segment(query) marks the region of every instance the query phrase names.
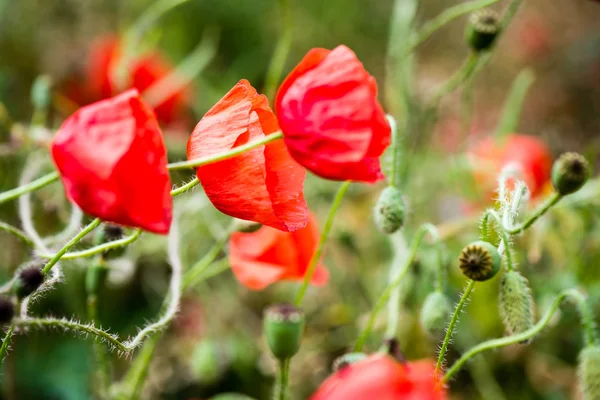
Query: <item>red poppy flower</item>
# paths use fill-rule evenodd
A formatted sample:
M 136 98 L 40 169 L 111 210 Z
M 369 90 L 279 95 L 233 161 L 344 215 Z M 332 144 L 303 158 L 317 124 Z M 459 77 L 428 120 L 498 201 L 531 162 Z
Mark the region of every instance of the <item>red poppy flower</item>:
M 315 218 L 311 214 L 307 226 L 294 232 L 287 233 L 265 226 L 252 233 L 235 232 L 230 239 L 230 251 L 229 258 L 232 270 L 237 279 L 245 286 L 254 290 L 261 290 L 273 283 L 283 280 L 303 280 L 310 260 L 316 249 L 319 237 L 319 232 Z M 310 283 L 317 285 L 324 285 L 328 279 L 328 271 L 319 263 Z
M 446 390 L 435 376 L 434 363 L 430 360 L 423 360 L 401 364 L 397 362 L 389 356 L 379 354 L 370 356 L 366 359 L 344 367 L 328 378 L 311 398 L 311 400 L 363 400 L 367 399 L 386 400 L 446 400 Z
M 279 89 L 276 100 L 276 110 L 281 128 L 284 134 L 286 144 L 293 158 L 315 174 L 328 179 L 374 182 L 383 178 L 379 158 L 390 143 L 390 127 L 386 120 L 384 111 L 377 100 L 377 88 L 375 80 L 365 69 L 352 50 L 344 46 L 339 46 L 332 51 L 318 48 L 310 51 L 285 80 Z
M 156 83 L 171 74 L 173 67 L 159 52 L 154 51 L 129 60 L 127 65 L 121 65 L 123 61 L 122 44 L 117 37 L 108 37 L 98 41 L 93 45 L 88 58 L 85 74 L 86 83 L 91 101 L 95 101 L 111 97 L 119 93 L 123 88 L 119 88 L 113 81 L 114 68 L 122 67 L 127 69 L 124 78 L 127 88 L 137 88 L 142 94 Z M 171 123 L 179 117 L 185 106 L 189 101 L 189 94 L 187 90 L 178 90 L 153 108 L 158 119 L 166 123 Z
M 137 90 L 131 89 L 118 96 L 83 107 L 64 122 L 52 142 L 52 156 L 61 176 L 68 197 L 78 205 L 84 212 L 107 221 L 164 234 L 169 231 L 172 215 L 171 183 L 167 169 L 167 156 L 161 132 L 152 109 L 143 102 Z
M 226 214 L 236 218 L 253 221 L 285 231 L 293 231 L 305 227 L 308 220 L 308 210 L 303 194 L 303 183 L 306 175 L 305 170 L 290 157 L 282 140 L 261 146 L 235 157 L 198 168 L 197 175 L 208 197 L 217 209 Z M 189 160 L 208 156 L 228 151 L 235 147 L 254 141 L 279 130 L 276 118 L 269 107 L 267 97 L 258 94 L 248 81 L 242 80 L 213 107 L 205 115 L 193 130 L 187 145 L 187 156 Z
M 543 193 L 544 189 L 550 178 L 553 160 L 547 145 L 537 137 L 517 134 L 512 134 L 504 138 L 500 139 L 487 138 L 477 143 L 471 148 L 469 155 L 474 171 L 474 177 L 485 192 L 491 192 L 497 185 L 497 179 L 501 169 L 510 164 L 514 164 L 520 167 L 521 174 L 531 193 L 532 199 Z

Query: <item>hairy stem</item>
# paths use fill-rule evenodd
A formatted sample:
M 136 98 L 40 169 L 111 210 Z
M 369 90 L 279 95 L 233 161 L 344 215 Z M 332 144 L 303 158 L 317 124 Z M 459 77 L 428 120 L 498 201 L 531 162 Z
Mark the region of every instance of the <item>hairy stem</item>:
M 31 182 L 13 189 L 0 193 L 0 204 L 13 199 L 17 198 L 26 193 L 38 190 L 58 180 L 59 176 L 58 172 L 52 172 Z

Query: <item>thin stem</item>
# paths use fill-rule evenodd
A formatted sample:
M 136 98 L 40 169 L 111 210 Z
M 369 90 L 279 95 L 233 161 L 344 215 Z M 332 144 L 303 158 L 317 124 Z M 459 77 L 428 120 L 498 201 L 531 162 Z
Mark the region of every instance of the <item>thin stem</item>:
M 349 186 L 352 181 L 345 181 L 340 187 L 334 199 L 325 224 L 315 251 L 311 258 L 306 270 L 303 282 L 296 296 L 295 302 L 296 306 L 300 306 L 302 302 L 310 282 L 316 270 L 317 265 L 321 257 L 322 252 L 335 218 L 336 213 Z
M 291 48 L 293 37 L 293 27 L 291 15 L 291 0 L 279 0 L 280 16 L 280 34 L 267 72 L 264 92 L 267 98 L 273 102 L 284 68 L 286 60 Z
M 209 278 L 217 275 L 226 270 L 230 268 L 230 264 L 227 258 L 222 259 L 209 265 L 213 268 L 211 268 L 206 270 L 206 273 L 200 274 L 196 281 L 193 282 L 189 285 L 193 286 L 199 283 L 204 281 Z
M 475 346 L 462 355 L 452 366 L 441 379 L 442 384 L 448 382 L 461 368 L 468 361 L 480 353 L 487 350 L 496 349 L 529 340 L 539 334 L 546 326 L 550 321 L 564 299 L 568 297 L 572 297 L 580 305 L 583 297 L 577 290 L 570 289 L 560 293 L 556 298 L 549 310 L 546 313 L 533 327 L 521 333 L 502 338 L 494 339 L 481 343 Z M 591 334 L 587 334 L 594 338 L 597 336 L 589 324 L 589 322 L 582 321 L 586 330 L 592 330 Z M 592 343 L 596 342 L 595 338 Z
M 167 166 L 169 170 L 176 170 L 197 168 L 201 166 L 214 163 L 235 157 L 247 151 L 264 145 L 283 138 L 283 134 L 281 131 L 277 131 L 266 136 L 259 140 L 249 142 L 249 143 L 236 147 L 226 152 L 208 156 L 193 160 L 171 163 Z
M 429 21 L 424 25 L 411 42 L 405 54 L 410 54 L 421 44 L 427 40 L 430 36 L 448 23 L 461 16 L 489 6 L 497 2 L 499 0 L 474 0 L 476 1 L 467 2 L 456 5 L 445 10 L 433 19 Z
M 399 132 L 396 120 L 392 115 L 388 114 L 386 117 L 391 129 L 392 147 L 392 157 L 391 180 L 390 185 L 396 187 L 400 187 L 401 175 L 401 170 L 400 166 L 402 161 L 403 149 L 403 145 L 402 140 L 399 135 Z
M 142 348 L 133 362 L 123 381 L 122 395 L 117 398 L 120 399 L 134 399 L 138 398 L 147 374 L 149 366 L 162 335 L 160 332 L 146 339 Z
M 4 231 L 15 236 L 25 243 L 26 244 L 31 247 L 34 247 L 34 244 L 32 240 L 28 237 L 26 233 L 15 227 L 11 225 L 4 222 L 0 221 L 0 230 Z
M 182 288 L 184 290 L 194 285 L 208 267 L 212 265 L 213 261 L 218 257 L 227 243 L 232 230 L 230 227 L 219 239 L 207 253 L 183 275 Z
M 278 381 L 276 385 L 277 392 L 276 399 L 279 400 L 287 400 L 288 396 L 287 395 L 288 391 L 289 379 L 289 371 L 291 359 L 289 358 L 283 361 L 280 361 L 279 368 Z
M 472 75 L 479 60 L 479 55 L 476 53 L 471 53 L 460 69 L 455 72 L 453 76 L 448 79 L 436 92 L 433 97 L 431 103 L 436 110 L 442 97 L 454 91 Z
M 520 225 L 515 227 L 510 227 L 510 229 L 506 229 L 506 232 L 511 235 L 515 235 L 524 231 L 530 227 L 542 216 L 552 207 L 558 203 L 558 202 L 564 197 L 557 193 L 555 193 L 550 197 L 524 222 Z
M 2 342 L 2 344 L 0 348 L 0 362 L 1 362 L 5 359 L 9 345 L 13 335 L 15 327 L 15 323 L 11 324 Z
M 199 184 L 199 181 L 197 177 L 194 177 L 190 182 L 172 190 L 170 193 L 172 197 L 175 197 L 188 191 L 195 187 Z
M 59 176 L 58 172 L 52 172 L 26 184 L 10 190 L 0 193 L 0 204 L 13 199 L 17 198 L 26 193 L 38 190 L 58 180 Z
M 452 317 L 447 329 L 445 337 L 442 344 L 436 365 L 436 374 L 439 372 L 445 359 L 446 352 L 450 341 L 454 333 L 454 328 L 459 318 L 461 312 L 468 299 L 470 294 L 473 289 L 475 284 L 475 280 L 470 280 L 458 304 L 455 309 Z
M 41 272 L 45 275 L 54 267 L 63 256 L 71 248 L 76 244 L 84 237 L 94 229 L 101 224 L 101 219 L 97 218 L 90 223 L 78 234 L 74 237 L 57 252 L 44 267 Z
M 354 352 L 360 352 L 362 349 L 373 327 L 377 316 L 383 309 L 395 290 L 399 285 L 413 263 L 420 245 L 428 232 L 436 239 L 437 231 L 433 225 L 429 224 L 425 224 L 420 227 L 412 241 L 408 256 L 405 260 L 403 267 L 399 271 L 394 281 L 389 283 L 378 299 L 372 311 L 365 327 L 359 336 L 354 347 Z
M 535 76 L 531 68 L 526 68 L 519 73 L 512 84 L 511 90 L 505 104 L 500 122 L 499 122 L 494 135 L 495 138 L 499 138 L 509 133 L 517 131 L 521 113 L 523 109 L 524 102 L 529 89 L 535 80 Z
M 109 361 L 103 347 L 98 341 L 93 344 L 94 353 L 98 367 L 94 374 L 97 378 L 96 387 L 99 393 L 99 398 L 104 399 L 106 396 L 110 382 L 110 366 Z M 88 294 L 87 299 L 87 304 L 88 320 L 92 323 L 96 322 L 97 318 L 97 294 Z

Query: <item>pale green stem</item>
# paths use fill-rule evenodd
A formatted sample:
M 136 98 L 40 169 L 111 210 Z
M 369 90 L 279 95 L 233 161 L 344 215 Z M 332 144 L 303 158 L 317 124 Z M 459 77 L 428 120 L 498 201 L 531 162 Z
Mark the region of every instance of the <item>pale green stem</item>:
M 458 321 L 461 312 L 468 299 L 470 294 L 474 287 L 476 281 L 470 280 L 458 304 L 455 309 L 450 322 L 446 331 L 446 334 L 441 347 L 437 361 L 435 369 L 437 375 L 440 370 L 444 361 L 448 346 L 453 335 L 455 326 Z
M 456 90 L 462 84 L 472 75 L 479 60 L 479 57 L 477 53 L 471 53 L 461 68 L 440 87 L 433 96 L 431 102 L 433 110 L 437 108 L 442 97 Z
M 29 183 L 7 191 L 0 193 L 0 204 L 5 202 L 16 198 L 26 193 L 34 191 L 42 188 L 58 180 L 59 176 L 58 172 L 52 172 Z
M 542 216 L 552 207 L 558 203 L 558 202 L 564 197 L 557 193 L 555 193 L 547 199 L 527 220 L 520 225 L 514 227 L 505 227 L 507 233 L 513 235 L 520 233 L 524 231 L 530 227 Z M 511 228 L 507 230 L 506 228 Z
M 391 180 L 390 185 L 396 187 L 400 187 L 401 175 L 401 165 L 403 154 L 403 145 L 402 140 L 399 136 L 399 132 L 396 120 L 392 115 L 388 114 L 386 117 L 391 129 L 392 147 L 392 157 Z
M 9 224 L 0 221 L 0 231 L 4 231 L 17 237 L 18 238 L 26 244 L 31 247 L 34 247 L 34 244 L 32 240 L 28 237 L 26 233 L 17 228 L 16 228 Z
M 502 116 L 495 133 L 494 137 L 499 138 L 507 134 L 512 133 L 517 131 L 518 125 L 526 96 L 528 91 L 535 79 L 534 73 L 531 68 L 526 68 L 519 73 L 512 84 L 511 90 L 505 104 Z
M 348 188 L 351 182 L 352 181 L 345 181 L 340 187 L 334 199 L 325 224 L 315 251 L 310 260 L 305 273 L 303 282 L 296 296 L 295 303 L 298 307 L 301 305 L 309 284 L 315 272 L 330 231 L 332 227 L 337 211 Z
M 110 383 L 110 364 L 104 348 L 97 340 L 93 345 L 94 353 L 98 367 L 96 371 L 94 371 L 94 375 L 98 380 L 94 382 L 100 398 L 102 399 L 106 398 L 106 394 Z M 87 299 L 87 303 L 88 319 L 91 323 L 95 323 L 97 319 L 97 294 L 88 294 Z
M 205 279 L 202 275 L 205 271 L 219 255 L 227 243 L 231 233 L 231 229 L 228 229 L 225 235 L 224 233 L 210 250 L 195 264 L 183 275 L 182 288 L 185 290 L 194 285 L 200 279 Z
M 275 399 L 278 400 L 287 400 L 288 398 L 289 371 L 291 359 L 289 358 L 283 361 L 280 361 L 279 365 L 279 369 L 278 380 L 275 386 L 276 390 L 276 394 Z
M 189 183 L 185 184 L 178 188 L 174 189 L 170 192 L 171 196 L 175 197 L 186 192 L 190 190 L 199 184 L 199 181 L 197 177 L 194 177 Z
M 213 155 L 197 159 L 186 161 L 171 163 L 167 166 L 169 170 L 175 170 L 197 168 L 205 165 L 214 163 L 235 157 L 247 151 L 264 145 L 283 138 L 283 134 L 281 131 L 277 131 L 266 136 L 259 140 L 250 142 L 244 145 L 238 146 L 226 152 Z
M 269 100 L 273 102 L 285 65 L 286 60 L 291 49 L 293 37 L 293 27 L 291 15 L 291 0 L 279 0 L 279 5 L 281 17 L 280 20 L 280 31 L 278 40 L 267 71 L 264 93 Z

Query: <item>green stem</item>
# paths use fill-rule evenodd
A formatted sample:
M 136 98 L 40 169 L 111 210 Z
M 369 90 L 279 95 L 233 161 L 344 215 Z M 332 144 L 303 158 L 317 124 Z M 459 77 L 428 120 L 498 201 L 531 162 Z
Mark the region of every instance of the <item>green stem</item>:
M 405 261 L 403 267 L 399 270 L 398 274 L 394 280 L 388 284 L 378 299 L 372 311 L 365 327 L 359 336 L 353 350 L 355 352 L 360 352 L 372 330 L 377 316 L 383 309 L 392 295 L 394 291 L 399 285 L 413 263 L 420 245 L 426 234 L 429 233 L 436 239 L 437 235 L 437 230 L 430 224 L 425 224 L 420 227 L 412 241 L 408 256 Z
M 291 15 L 291 0 L 279 0 L 279 6 L 281 15 L 280 22 L 280 34 L 267 72 L 264 92 L 267 98 L 273 102 L 284 68 L 286 60 L 291 49 L 293 37 L 293 27 Z
M 542 216 L 552 207 L 558 203 L 558 202 L 564 197 L 557 193 L 555 193 L 545 201 L 528 219 L 520 225 L 515 227 L 505 227 L 507 234 L 514 235 L 520 233 L 524 231 L 530 227 Z
M 19 229 L 14 227 L 11 225 L 0 221 L 0 230 L 4 231 L 13 235 L 17 237 L 30 247 L 34 247 L 34 244 L 32 240 L 28 237 L 26 233 Z
M 2 344 L 0 348 L 0 362 L 2 362 L 5 358 L 7 353 L 8 347 L 11 341 L 14 331 L 15 327 L 15 323 L 11 324 L 2 342 Z
M 456 71 L 454 75 L 447 80 L 436 92 L 431 100 L 432 108 L 437 109 L 437 108 L 442 97 L 454 91 L 472 75 L 479 60 L 479 57 L 477 53 L 471 53 L 461 68 Z
M 517 131 L 518 125 L 526 96 L 528 91 L 535 79 L 535 77 L 531 68 L 524 69 L 518 74 L 513 83 L 508 97 L 506 101 L 501 119 L 494 135 L 495 138 L 499 138 L 507 134 Z
M 482 218 L 480 228 L 480 232 L 481 240 L 488 242 L 490 241 L 489 233 L 489 229 L 488 225 L 489 221 L 489 214 L 485 213 Z
M 288 396 L 287 395 L 288 391 L 289 379 L 289 371 L 291 359 L 289 358 L 280 362 L 279 367 L 278 381 L 276 385 L 277 394 L 276 395 L 276 400 L 287 400 Z
M 16 198 L 26 193 L 34 191 L 42 188 L 58 180 L 59 176 L 58 172 L 52 172 L 24 185 L 20 186 L 16 188 L 0 193 L 0 204 L 5 202 Z
M 199 181 L 197 177 L 194 177 L 191 181 L 177 188 L 172 190 L 170 193 L 172 197 L 175 197 L 186 192 L 190 190 L 199 184 Z
M 556 298 L 551 307 L 535 326 L 521 333 L 506 337 L 490 340 L 479 344 L 475 346 L 462 355 L 452 366 L 441 379 L 441 383 L 446 383 L 458 372 L 465 363 L 480 353 L 489 350 L 496 349 L 529 340 L 539 334 L 546 326 L 550 321 L 564 299 L 571 296 L 579 305 L 584 297 L 578 291 L 571 289 L 560 293 Z M 596 337 L 593 327 L 585 318 L 582 321 L 585 330 L 592 332 L 587 334 L 591 337 Z M 592 343 L 596 342 L 595 338 Z
M 159 332 L 146 340 L 142 348 L 136 357 L 123 380 L 124 384 L 121 395 L 117 399 L 134 399 L 138 398 L 146 378 L 148 372 L 148 368 L 153 357 L 155 351 L 162 336 L 162 332 Z
M 459 318 L 459 316 L 471 293 L 475 285 L 475 281 L 470 280 L 458 304 L 455 309 L 452 317 L 447 329 L 445 337 L 442 344 L 436 365 L 436 374 L 440 370 L 445 359 L 445 357 L 449 343 L 454 333 L 454 328 Z
M 98 367 L 94 374 L 97 378 L 96 387 L 100 399 L 106 398 L 107 393 L 110 382 L 110 365 L 107 356 L 101 343 L 95 341 L 93 345 L 94 353 Z M 97 294 L 88 294 L 87 299 L 87 303 L 88 319 L 91 323 L 95 323 L 97 319 Z
M 63 256 L 71 248 L 76 244 L 84 237 L 94 229 L 101 224 L 101 219 L 97 218 L 90 223 L 78 234 L 74 237 L 57 252 L 44 267 L 41 272 L 45 275 L 48 274 L 53 267 Z
M 195 264 L 183 275 L 182 289 L 185 290 L 194 285 L 204 272 L 220 254 L 227 243 L 232 230 L 230 227 L 226 233 L 222 235 L 209 251 Z
M 226 152 L 213 155 L 193 160 L 171 163 L 167 166 L 169 170 L 175 170 L 197 168 L 201 166 L 214 163 L 235 157 L 247 151 L 264 145 L 283 138 L 283 134 L 281 131 L 277 131 L 266 136 L 259 140 L 250 142 L 244 145 L 238 146 Z
M 335 218 L 336 213 L 349 186 L 352 181 L 345 181 L 340 187 L 335 197 L 325 224 L 315 251 L 307 267 L 303 282 L 296 296 L 295 303 L 298 307 L 301 305 L 309 284 L 316 270 L 317 265 L 321 257 L 322 252 Z
M 390 185 L 395 187 L 399 187 L 401 182 L 401 167 L 403 152 L 403 145 L 402 140 L 399 135 L 399 130 L 395 118 L 389 114 L 386 116 L 391 129 L 392 147 L 392 157 L 391 180 Z
M 85 250 L 73 252 L 69 252 L 62 255 L 59 259 L 65 260 L 69 260 L 88 257 L 103 253 L 109 250 L 125 246 L 132 243 L 138 239 L 141 235 L 142 231 L 140 229 L 136 229 L 132 234 L 128 236 L 118 240 L 108 242 Z M 37 253 L 38 257 L 46 258 L 50 259 L 56 257 L 57 254 Z

